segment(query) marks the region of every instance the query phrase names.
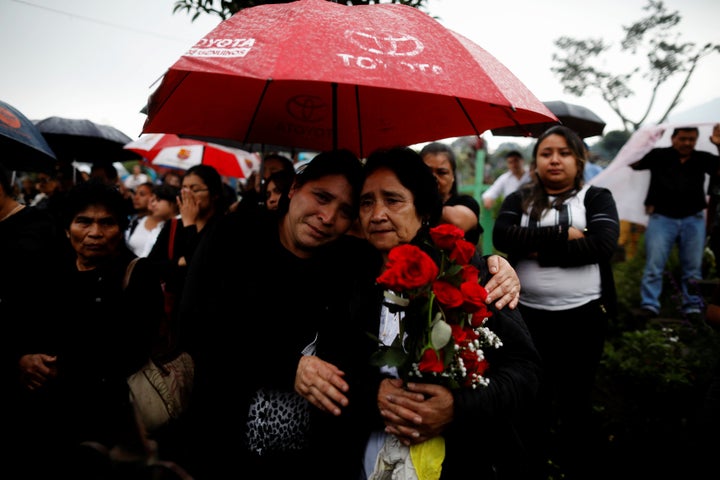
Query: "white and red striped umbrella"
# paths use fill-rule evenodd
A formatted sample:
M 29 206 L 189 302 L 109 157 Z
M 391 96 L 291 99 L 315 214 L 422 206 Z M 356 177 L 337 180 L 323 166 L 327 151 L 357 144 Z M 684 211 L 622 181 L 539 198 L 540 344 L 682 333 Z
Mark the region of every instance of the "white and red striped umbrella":
M 137 140 L 127 143 L 124 148 L 140 154 L 153 165 L 186 170 L 195 165 L 202 164 L 209 165 L 215 168 L 220 175 L 238 178 L 247 178 L 254 171 L 259 171 L 261 160 L 258 154 L 214 143 L 193 139 L 180 137 L 174 134 L 148 134 L 142 136 Z

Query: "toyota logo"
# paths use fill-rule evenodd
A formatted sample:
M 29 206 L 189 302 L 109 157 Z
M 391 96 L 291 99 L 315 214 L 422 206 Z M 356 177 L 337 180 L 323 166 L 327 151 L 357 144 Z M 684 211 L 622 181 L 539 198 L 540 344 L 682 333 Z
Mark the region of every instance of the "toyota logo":
M 418 55 L 423 51 L 424 47 L 420 40 L 408 34 L 403 34 L 387 32 L 357 31 L 349 30 L 345 32 L 346 38 L 352 43 L 363 50 L 376 55 L 382 55 L 398 57 L 410 57 Z
M 326 116 L 327 105 L 323 99 L 317 96 L 307 95 L 298 95 L 290 98 L 286 104 L 286 109 L 289 115 L 298 121 L 305 123 L 315 123 L 323 121 Z

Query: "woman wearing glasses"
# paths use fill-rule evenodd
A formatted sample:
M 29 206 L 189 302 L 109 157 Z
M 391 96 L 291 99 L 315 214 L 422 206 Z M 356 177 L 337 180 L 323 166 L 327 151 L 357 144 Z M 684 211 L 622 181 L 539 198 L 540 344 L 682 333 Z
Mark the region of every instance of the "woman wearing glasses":
M 180 215 L 173 237 L 171 263 L 173 268 L 182 268 L 186 267 L 200 239 L 211 226 L 216 218 L 225 214 L 227 206 L 222 179 L 218 172 L 211 166 L 201 164 L 190 167 L 183 178 L 179 196 L 177 199 Z M 160 233 L 153 249 L 149 256 L 154 260 L 170 260 L 170 254 L 169 244 L 172 222 L 168 222 Z

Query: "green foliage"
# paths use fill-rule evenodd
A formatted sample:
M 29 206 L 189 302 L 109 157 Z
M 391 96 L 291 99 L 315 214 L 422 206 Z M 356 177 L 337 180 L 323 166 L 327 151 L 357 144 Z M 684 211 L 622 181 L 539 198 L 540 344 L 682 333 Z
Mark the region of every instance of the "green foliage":
M 479 151 L 485 149 L 485 145 L 478 145 L 476 137 L 468 136 L 470 137 L 460 137 L 453 142 L 451 146 L 455 155 L 456 161 L 456 178 L 458 189 L 473 196 L 477 180 L 476 176 L 477 156 Z
M 633 308 L 639 305 L 640 301 L 640 284 L 645 261 L 644 241 L 641 237 L 638 242 L 638 250 L 635 256 L 631 259 L 614 263 L 613 268 L 618 300 L 618 308 L 619 314 L 618 319 L 621 325 L 626 324 Z
M 606 374 L 615 381 L 633 385 L 637 389 L 655 394 L 671 392 L 678 389 L 685 389 L 695 386 L 696 382 L 708 374 L 708 365 L 713 365 L 716 358 L 717 336 L 709 329 L 679 321 L 672 323 L 650 323 L 646 329 L 622 332 L 619 337 L 607 342 L 604 354 L 603 363 Z
M 600 39 L 577 39 L 569 37 L 560 37 L 554 43 L 561 51 L 552 55 L 554 64 L 551 70 L 559 77 L 565 92 L 580 97 L 586 94 L 588 90 L 596 90 L 621 120 L 626 130 L 635 131 L 646 121 L 656 101 L 668 99 L 668 106 L 658 123 L 663 122 L 677 105 L 699 61 L 708 54 L 720 52 L 720 45 L 709 42 L 701 46 L 688 42 L 679 42 L 680 35 L 673 31 L 681 21 L 680 12 L 667 10 L 661 1 L 649 0 L 644 8 L 649 14 L 627 27 L 623 26 L 625 36 L 620 45 L 620 52 L 633 56 L 645 55 L 645 65 L 640 61 L 633 61 L 633 68 L 625 72 L 616 73 L 606 70 L 607 65 L 617 65 L 617 62 L 603 62 L 603 55 L 613 47 Z M 621 102 L 637 95 L 635 90 L 643 92 L 649 103 L 641 119 L 632 120 L 624 115 Z M 677 75 L 685 78 L 675 94 L 661 94 L 660 88 Z M 638 77 L 646 81 L 647 85 L 638 87 Z M 636 105 L 638 100 L 631 100 Z
M 600 140 L 591 147 L 591 153 L 606 161 L 602 162 L 598 161 L 599 164 L 606 165 L 614 159 L 620 150 L 631 136 L 630 132 L 617 130 L 606 132 Z
M 676 248 L 672 253 L 667 265 L 661 302 L 663 306 L 660 319 L 641 320 L 632 313 L 640 301 L 640 283 L 645 260 L 644 239 L 641 235 L 636 256 L 629 260 L 613 263 L 613 269 L 618 296 L 618 318 L 611 323 L 596 381 L 594 408 L 608 442 L 606 447 L 610 449 L 625 448 L 635 449 L 637 445 L 663 445 L 680 450 L 687 447 L 682 439 L 687 438 L 715 367 L 720 360 L 720 330 L 715 330 L 707 325 L 700 314 L 688 319 L 681 315 L 679 290 L 680 266 Z M 708 272 L 714 272 L 714 260 L 707 255 Z M 708 292 L 700 292 L 707 298 Z

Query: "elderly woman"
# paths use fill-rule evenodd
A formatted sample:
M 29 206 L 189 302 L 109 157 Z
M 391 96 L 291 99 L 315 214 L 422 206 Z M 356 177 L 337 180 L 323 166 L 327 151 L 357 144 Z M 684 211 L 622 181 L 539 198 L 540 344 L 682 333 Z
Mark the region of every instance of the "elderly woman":
M 139 369 L 149 358 L 151 344 L 164 307 L 161 288 L 146 259 L 139 259 L 132 269 L 127 269 L 135 256 L 126 246 L 123 233 L 128 223 L 126 203 L 121 193 L 114 187 L 93 180 L 72 187 L 64 203 L 64 225 L 69 247 L 67 257 L 52 295 L 42 301 L 55 301 L 55 314 L 37 323 L 28 364 L 43 365 L 27 372 L 23 377 L 28 401 L 20 414 L 29 432 L 35 431 L 35 466 L 65 473 L 76 478 L 82 468 L 91 467 L 86 458 L 76 456 L 82 442 L 90 442 L 108 450 L 124 441 L 135 426 L 135 419 L 130 401 L 127 377 Z
M 343 391 L 347 397 L 339 416 L 347 415 L 345 441 L 326 435 L 325 441 L 318 440 L 325 459 L 346 455 L 345 469 L 334 478 L 378 478 L 408 467 L 408 461 L 393 464 L 377 456 L 387 442 L 393 442 L 407 460 L 409 447 L 441 436 L 446 444 L 441 478 L 458 478 L 470 469 L 476 473 L 476 478 L 511 478 L 522 473 L 525 452 L 518 436 L 520 426 L 517 421 L 534 400 L 539 381 L 539 359 L 522 319 L 516 311 L 489 306 L 492 315 L 486 325 L 499 336 L 504 346 L 485 353 L 490 366 L 485 375 L 490 381 L 487 387 L 453 389 L 439 384 L 405 381 L 393 377 L 392 370 L 371 365 L 370 360 L 379 349 L 377 338 L 383 339 L 385 331 L 397 330 L 404 313 L 396 315 L 387 304 L 385 290 L 376 280 L 386 267 L 389 253 L 394 247 L 407 244 L 422 245 L 428 237 L 429 227 L 437 224 L 441 216 L 442 204 L 434 176 L 417 153 L 406 147 L 372 153 L 365 164 L 366 176 L 360 198 L 360 221 L 363 233 L 369 244 L 355 256 L 354 284 L 348 310 L 349 319 L 337 323 L 335 332 L 320 332 L 317 355 L 339 366 L 348 382 Z M 486 260 L 476 254 L 472 262 L 480 271 L 483 285 L 490 279 Z M 300 373 L 296 386 L 300 393 L 307 390 Z

